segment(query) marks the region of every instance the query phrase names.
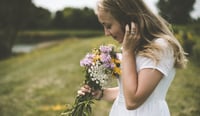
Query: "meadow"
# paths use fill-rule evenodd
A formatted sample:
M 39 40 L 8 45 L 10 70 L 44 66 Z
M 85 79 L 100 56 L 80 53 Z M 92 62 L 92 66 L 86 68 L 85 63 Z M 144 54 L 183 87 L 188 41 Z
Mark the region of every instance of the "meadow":
M 84 74 L 83 75 L 82 69 L 79 65 L 79 62 L 87 52 L 89 52 L 91 48 L 97 47 L 101 44 L 112 43 L 117 44 L 110 38 L 102 36 L 97 37 L 92 37 L 85 39 L 73 38 L 67 39 L 52 46 L 47 47 L 36 50 L 30 53 L 12 57 L 6 60 L 0 61 L 0 115 L 3 116 L 59 116 L 65 109 L 67 104 L 72 104 L 75 98 L 76 92 L 80 87 L 82 83 Z M 199 116 L 200 112 L 200 84 L 199 67 L 191 60 L 189 64 L 187 69 L 178 70 L 175 78 L 168 92 L 167 99 L 172 116 Z M 112 103 L 110 103 L 103 101 L 95 101 L 95 104 L 93 106 L 93 116 L 107 116 L 110 109 Z

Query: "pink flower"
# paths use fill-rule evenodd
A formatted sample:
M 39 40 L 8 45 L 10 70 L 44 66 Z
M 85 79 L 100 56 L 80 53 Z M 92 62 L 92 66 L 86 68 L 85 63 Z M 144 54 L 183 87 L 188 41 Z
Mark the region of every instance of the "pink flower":
M 99 48 L 102 53 L 110 53 L 112 50 L 112 46 L 105 46 L 101 45 L 100 48 Z
M 92 65 L 93 61 L 95 55 L 93 54 L 88 53 L 84 58 L 84 60 L 83 58 L 80 62 L 80 66 L 84 67 L 84 66 L 88 67 Z

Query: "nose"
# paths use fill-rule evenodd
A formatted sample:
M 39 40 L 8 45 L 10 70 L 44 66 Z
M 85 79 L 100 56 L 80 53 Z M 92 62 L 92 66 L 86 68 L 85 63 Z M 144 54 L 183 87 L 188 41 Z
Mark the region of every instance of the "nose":
M 104 29 L 105 36 L 110 36 L 111 34 L 110 30 L 105 28 Z

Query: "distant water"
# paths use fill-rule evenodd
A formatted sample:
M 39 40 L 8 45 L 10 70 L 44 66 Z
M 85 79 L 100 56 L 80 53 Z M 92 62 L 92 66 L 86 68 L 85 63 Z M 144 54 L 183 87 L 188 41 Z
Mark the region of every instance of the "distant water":
M 37 45 L 29 45 L 25 44 L 27 45 L 21 44 L 17 45 L 14 45 L 12 49 L 12 52 L 15 53 L 28 53 L 34 50 L 36 46 Z

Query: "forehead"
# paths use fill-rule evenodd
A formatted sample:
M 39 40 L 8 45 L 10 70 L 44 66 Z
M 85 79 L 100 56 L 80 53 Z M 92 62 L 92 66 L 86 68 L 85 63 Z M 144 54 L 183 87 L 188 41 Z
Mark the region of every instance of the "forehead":
M 107 12 L 104 10 L 98 10 L 98 11 L 97 15 L 100 22 L 106 22 L 109 21 L 107 22 L 114 20 L 113 16 L 109 13 L 111 12 Z

